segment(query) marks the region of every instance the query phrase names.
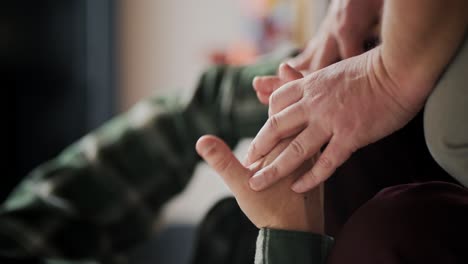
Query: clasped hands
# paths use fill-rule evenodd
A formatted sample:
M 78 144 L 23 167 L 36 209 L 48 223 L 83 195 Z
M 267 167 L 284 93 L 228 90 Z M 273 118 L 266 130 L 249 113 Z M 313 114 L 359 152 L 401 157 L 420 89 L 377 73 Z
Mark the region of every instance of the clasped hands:
M 394 76 L 405 76 L 389 71 L 384 61 L 383 44 L 359 55 L 360 49 L 353 52 L 344 52 L 340 47 L 334 46 L 335 52 L 318 55 L 316 42 L 312 41 L 310 47 L 292 61 L 294 68 L 285 63 L 281 65 L 276 76 L 257 77 L 254 81 L 253 86 L 261 103 L 269 104 L 269 118 L 250 145 L 244 165 L 238 161 L 226 145 L 219 139 L 212 136 L 201 137 L 196 146 L 198 152 L 222 177 L 232 191 L 243 211 L 257 227 L 263 227 L 323 233 L 322 183 L 357 150 L 390 134 L 404 126 L 419 110 L 423 104 L 423 96 L 411 101 L 409 96 L 402 96 L 402 92 L 412 87 L 402 87 L 400 83 L 395 81 Z M 380 14 L 381 0 L 344 0 L 332 2 L 338 3 L 363 2 L 374 6 L 374 14 Z M 332 16 L 340 18 L 340 12 L 332 11 L 354 12 L 351 5 L 337 5 L 345 8 L 330 9 Z M 370 16 L 363 23 L 361 29 L 368 32 L 370 23 L 375 16 Z M 363 43 L 367 34 L 359 34 L 358 43 Z M 337 37 L 333 30 L 329 28 L 328 35 Z M 304 71 L 300 68 L 309 65 L 309 71 Z M 325 47 L 328 42 L 323 42 L 318 47 Z M 394 70 L 405 72 L 404 69 L 394 68 Z M 331 65 L 337 59 L 344 59 Z M 362 18 L 354 14 L 354 19 Z M 321 56 L 326 56 L 325 64 Z M 314 68 L 318 60 L 319 68 Z M 357 26 L 349 21 L 348 25 Z M 350 39 L 344 42 L 351 43 Z M 302 71 L 308 74 L 303 76 Z
M 222 177 L 232 191 L 244 213 L 258 228 L 262 227 L 323 233 L 323 208 L 321 198 L 321 183 L 358 148 L 377 140 L 401 127 L 415 114 L 417 110 L 410 110 L 393 97 L 394 90 L 381 65 L 380 49 L 376 48 L 361 55 L 344 60 L 303 77 L 301 73 L 286 64 L 280 66 L 278 76 L 280 84 L 270 90 L 268 85 L 260 85 L 263 79 L 255 79 L 254 85 L 258 93 L 269 94 L 269 118 L 250 145 L 246 161 L 243 165 L 221 140 L 212 136 L 204 136 L 197 143 L 196 150 Z M 324 151 L 319 151 L 326 144 Z
M 265 155 L 247 167 L 238 160 L 226 144 L 220 139 L 214 136 L 207 135 L 200 138 L 196 145 L 196 150 L 200 155 L 222 178 L 234 195 L 241 209 L 251 221 L 259 228 L 267 228 L 318 233 L 323 235 L 324 231 L 323 202 L 323 186 L 319 187 L 304 193 L 296 193 L 291 190 L 291 184 L 312 167 L 315 157 L 310 157 L 305 160 L 293 171 L 267 189 L 259 192 L 251 189 L 249 185 L 249 181 L 253 175 L 269 165 L 288 147 L 292 138 L 283 139 Z M 302 74 L 293 70 L 285 69 L 283 64 L 279 72 L 285 82 L 291 80 L 302 78 Z
M 287 147 L 291 139 L 285 139 L 275 146 L 270 153 L 260 159 L 249 167 L 245 167 L 234 155 L 226 144 L 220 139 L 211 135 L 207 135 L 200 138 L 196 145 L 196 150 L 200 155 L 222 178 L 234 195 L 241 209 L 251 221 L 255 225 L 259 228 L 267 228 L 297 231 L 311 232 L 320 234 L 324 234 L 323 204 L 322 200 L 323 188 L 316 188 L 305 193 L 299 194 L 294 192 L 290 189 L 291 183 L 295 180 L 312 166 L 313 162 L 313 158 L 306 161 L 299 168 L 264 191 L 258 192 L 251 189 L 248 182 L 252 175 L 272 162 L 278 155 L 282 151 Z

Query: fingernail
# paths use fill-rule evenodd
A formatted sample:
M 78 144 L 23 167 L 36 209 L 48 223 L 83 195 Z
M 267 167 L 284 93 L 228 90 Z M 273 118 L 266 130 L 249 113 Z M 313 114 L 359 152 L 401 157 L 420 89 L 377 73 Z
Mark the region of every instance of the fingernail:
M 265 184 L 264 179 L 262 176 L 262 172 L 257 172 L 249 181 L 250 188 L 256 191 L 260 190 L 263 186 Z
M 294 184 L 293 184 L 291 188 L 294 192 L 299 193 L 305 192 L 304 191 L 304 187 L 305 189 L 304 182 L 301 180 L 296 181 Z
M 214 142 L 211 143 L 203 148 L 201 152 L 202 152 L 202 156 L 206 156 L 207 155 L 216 147 L 216 143 Z

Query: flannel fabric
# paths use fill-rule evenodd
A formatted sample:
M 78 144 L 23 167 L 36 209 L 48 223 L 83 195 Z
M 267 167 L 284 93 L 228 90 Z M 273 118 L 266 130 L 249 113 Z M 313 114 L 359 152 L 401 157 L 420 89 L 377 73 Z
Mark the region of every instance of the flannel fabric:
M 159 209 L 170 198 L 182 190 L 190 179 L 194 168 L 199 159 L 194 147 L 196 140 L 203 134 L 212 134 L 222 137 L 232 148 L 241 137 L 253 137 L 267 118 L 267 108 L 259 103 L 251 84 L 254 76 L 274 74 L 280 62 L 292 52 L 287 51 L 264 58 L 254 65 L 240 66 L 213 66 L 202 74 L 193 97 L 188 104 L 181 104 L 174 100 L 150 98 L 139 103 L 128 112 L 116 117 L 63 151 L 60 155 L 31 172 L 7 199 L 0 209 L 0 255 L 12 258 L 35 257 L 74 260 L 97 260 L 107 263 L 125 263 L 125 251 L 146 238 L 152 233 L 151 228 Z
M 257 242 L 255 260 L 255 264 L 281 264 L 285 263 L 296 264 L 302 264 L 306 263 L 315 264 L 322 264 L 326 263 L 328 253 L 333 245 L 334 241 L 332 237 L 305 232 L 280 230 L 264 228 L 259 231 Z

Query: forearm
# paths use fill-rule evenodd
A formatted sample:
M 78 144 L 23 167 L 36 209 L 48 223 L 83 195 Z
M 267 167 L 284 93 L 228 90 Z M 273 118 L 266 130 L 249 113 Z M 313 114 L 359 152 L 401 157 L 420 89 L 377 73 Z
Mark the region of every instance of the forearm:
M 394 89 L 404 104 L 413 105 L 418 101 L 428 96 L 439 76 L 455 52 L 464 35 L 468 25 L 468 1 L 462 0 L 450 0 L 446 1 L 438 0 L 429 1 L 421 0 L 408 1 L 404 0 L 385 1 L 382 30 L 381 58 L 386 72 L 395 85 Z

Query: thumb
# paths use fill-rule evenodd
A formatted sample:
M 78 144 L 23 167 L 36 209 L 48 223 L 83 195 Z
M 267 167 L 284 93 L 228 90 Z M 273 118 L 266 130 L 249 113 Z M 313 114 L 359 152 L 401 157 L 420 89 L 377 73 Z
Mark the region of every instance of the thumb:
M 278 74 L 279 74 L 280 79 L 284 82 L 288 82 L 303 78 L 303 77 L 302 73 L 301 73 L 286 63 L 282 63 L 279 68 Z
M 211 167 L 220 175 L 231 190 L 235 193 L 237 189 L 242 187 L 249 179 L 252 173 L 240 163 L 240 162 L 234 155 L 228 146 L 220 139 L 214 136 L 208 135 L 204 135 L 196 142 L 196 149 L 199 154 L 208 164 Z

